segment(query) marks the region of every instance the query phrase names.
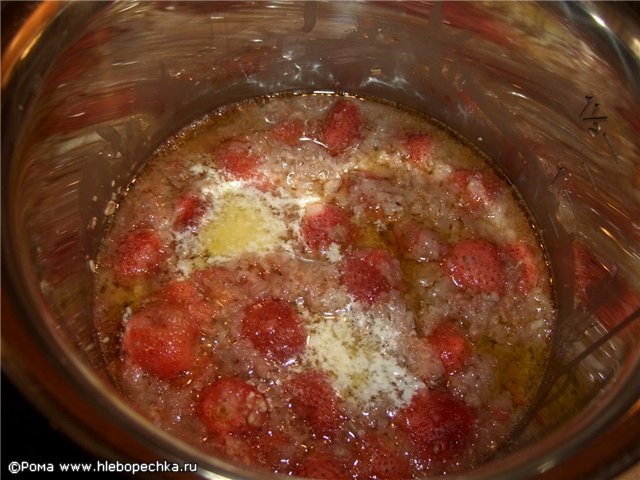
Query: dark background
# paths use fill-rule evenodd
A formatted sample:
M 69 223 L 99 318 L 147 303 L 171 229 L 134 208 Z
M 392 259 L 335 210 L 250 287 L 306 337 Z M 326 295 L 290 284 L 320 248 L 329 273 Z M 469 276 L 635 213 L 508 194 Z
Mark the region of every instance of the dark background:
M 3 373 L 0 388 L 1 408 L 0 421 L 2 433 L 1 448 L 2 466 L 0 472 L 0 478 L 22 478 L 26 475 L 30 477 L 47 475 L 51 473 L 22 473 L 11 475 L 8 470 L 9 463 L 13 461 L 21 462 L 26 461 L 40 464 L 49 463 L 56 465 L 61 462 L 68 463 L 82 462 L 95 464 L 96 459 L 73 442 L 63 433 L 52 425 L 43 415 L 30 404 Z M 100 478 L 122 478 L 122 476 L 108 473 L 98 474 Z M 76 478 L 89 478 L 88 474 L 75 473 L 68 475 Z M 95 472 L 91 476 L 96 477 Z

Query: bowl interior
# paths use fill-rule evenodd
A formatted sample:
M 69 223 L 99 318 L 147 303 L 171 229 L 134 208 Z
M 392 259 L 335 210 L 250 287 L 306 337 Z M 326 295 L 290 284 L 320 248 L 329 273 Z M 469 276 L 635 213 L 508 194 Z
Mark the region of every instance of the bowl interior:
M 251 475 L 214 459 L 210 459 L 153 428 L 118 399 L 109 382 L 94 335 L 91 308 L 94 259 L 113 207 L 150 154 L 165 138 L 217 106 L 244 99 L 288 91 L 346 92 L 367 98 L 384 99 L 422 111 L 451 127 L 491 157 L 520 193 L 539 230 L 552 267 L 557 298 L 558 322 L 548 372 L 533 411 L 506 451 L 472 474 L 482 479 L 501 472 L 515 478 L 531 476 L 570 457 L 628 411 L 639 397 L 640 224 L 639 162 L 640 96 L 638 55 L 606 26 L 604 6 L 583 4 L 553 5 L 527 3 L 457 4 L 316 2 L 228 3 L 153 2 L 104 4 L 80 3 L 39 7 L 20 30 L 26 39 L 13 41 L 3 57 L 3 255 L 16 299 L 48 355 L 65 361 L 61 365 L 90 398 L 101 398 L 114 421 L 158 451 L 168 451 L 180 458 L 196 458 L 202 467 L 228 476 Z M 581 274 L 583 251 L 601 275 L 588 288 L 588 302 L 575 301 L 576 276 Z

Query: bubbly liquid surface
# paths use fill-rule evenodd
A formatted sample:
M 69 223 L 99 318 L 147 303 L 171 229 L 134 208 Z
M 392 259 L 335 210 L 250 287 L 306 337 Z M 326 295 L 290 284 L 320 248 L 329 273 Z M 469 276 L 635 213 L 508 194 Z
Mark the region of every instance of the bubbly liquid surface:
M 229 106 L 190 126 L 158 150 L 120 204 L 98 259 L 95 320 L 109 370 L 128 401 L 157 425 L 189 443 L 248 468 L 319 478 L 387 479 L 420 477 L 472 468 L 502 446 L 531 403 L 545 366 L 554 316 L 549 273 L 534 231 L 514 192 L 478 152 L 432 121 L 386 104 L 332 95 L 292 95 Z

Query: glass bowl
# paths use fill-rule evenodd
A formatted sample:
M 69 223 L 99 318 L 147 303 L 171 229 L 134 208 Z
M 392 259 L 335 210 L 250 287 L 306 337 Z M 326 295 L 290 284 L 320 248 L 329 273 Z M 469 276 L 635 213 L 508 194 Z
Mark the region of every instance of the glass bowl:
M 155 428 L 123 401 L 107 375 L 94 334 L 91 311 L 94 258 L 114 207 L 151 152 L 171 134 L 217 106 L 244 99 L 288 91 L 341 92 L 408 105 L 446 123 L 489 155 L 519 191 L 541 233 L 552 267 L 559 314 L 552 358 L 535 406 L 507 447 L 463 478 L 604 478 L 619 473 L 640 457 L 640 99 L 640 25 L 632 8 L 607 3 L 272 2 L 88 2 L 20 4 L 23 13 L 3 31 L 2 82 L 2 139 L 3 369 L 31 400 L 78 443 L 100 457 L 132 462 L 162 460 L 197 463 L 199 476 L 210 478 L 266 478 L 205 454 Z M 591 272 L 599 272 L 579 302 L 575 282 L 586 260 Z

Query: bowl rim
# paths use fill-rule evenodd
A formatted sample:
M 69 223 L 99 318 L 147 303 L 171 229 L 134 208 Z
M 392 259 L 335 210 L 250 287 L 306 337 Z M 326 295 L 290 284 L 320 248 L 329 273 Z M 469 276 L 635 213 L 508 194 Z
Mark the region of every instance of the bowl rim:
M 5 279 L 2 286 L 2 368 L 24 394 L 31 401 L 68 435 L 94 453 L 109 458 L 132 459 L 126 455 L 134 450 L 140 458 L 157 458 L 159 449 L 166 458 L 175 457 L 176 442 L 168 435 L 144 420 L 112 392 L 105 394 L 104 384 L 79 358 L 68 358 L 68 352 L 61 343 L 50 344 L 44 337 L 45 333 L 38 325 L 39 319 L 52 313 L 35 306 L 38 292 L 25 279 L 24 269 L 11 253 L 12 240 L 3 216 L 2 273 Z M 581 478 L 606 474 L 617 474 L 640 459 L 640 434 L 629 437 L 628 432 L 640 424 L 640 383 L 612 401 L 615 406 L 604 415 L 593 415 L 592 422 L 553 451 L 546 445 L 556 439 L 550 438 L 535 445 L 540 454 L 541 466 L 529 465 L 523 459 L 531 447 L 468 473 L 463 477 L 478 479 L 495 478 L 495 464 L 504 466 L 499 474 L 516 479 L 538 475 L 542 478 L 557 478 L 557 474 L 574 468 L 582 472 Z M 51 23 L 69 6 L 55 2 L 43 2 L 29 16 L 2 54 L 2 90 L 8 89 L 19 70 L 19 66 Z M 192 461 L 232 478 L 265 478 L 223 463 L 204 464 L 195 450 L 179 442 L 180 461 Z M 593 464 L 593 458 L 608 459 L 598 471 L 585 472 L 584 467 Z M 626 455 L 606 447 L 625 438 Z M 83 398 L 100 399 L 88 406 Z M 627 381 L 632 379 L 632 372 L 627 372 Z M 96 9 L 106 8 L 109 4 L 104 4 Z M 130 422 L 136 426 L 132 431 Z M 610 461 L 612 466 L 604 467 Z

